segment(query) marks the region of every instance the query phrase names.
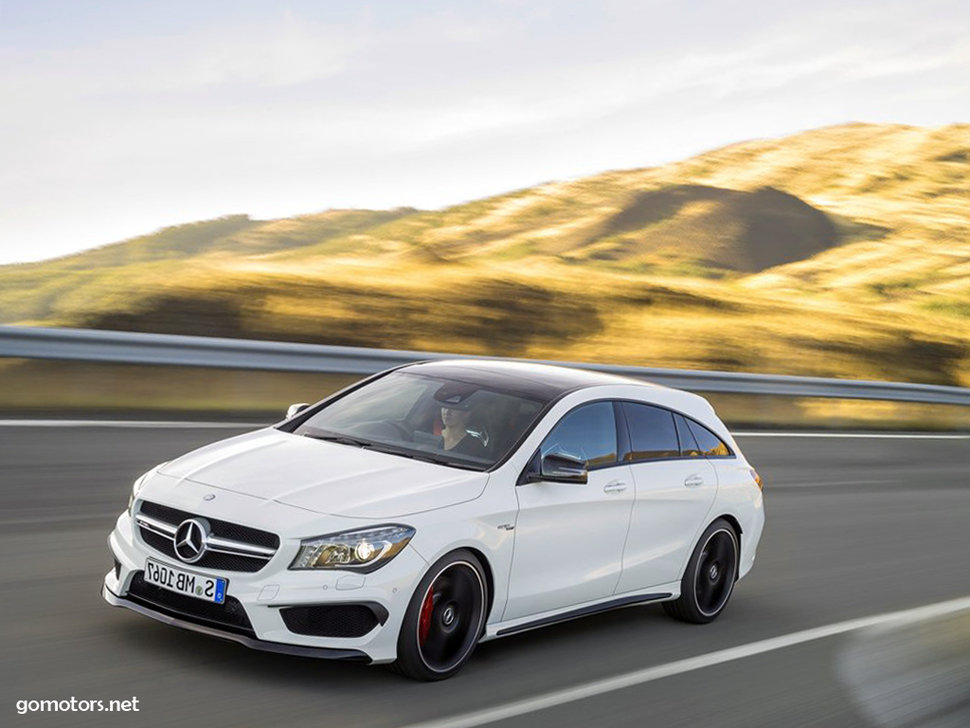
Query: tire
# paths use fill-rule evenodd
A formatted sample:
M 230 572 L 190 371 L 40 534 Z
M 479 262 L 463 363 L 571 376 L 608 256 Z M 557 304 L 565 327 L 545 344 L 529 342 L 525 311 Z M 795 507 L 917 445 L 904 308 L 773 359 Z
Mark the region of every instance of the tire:
M 409 603 L 398 639 L 397 660 L 391 666 L 392 670 L 408 678 L 424 681 L 435 681 L 449 678 L 458 672 L 471 656 L 484 629 L 488 591 L 484 570 L 479 560 L 468 550 L 458 550 L 443 557 L 432 566 L 419 583 Z
M 676 600 L 663 603 L 663 607 L 667 614 L 677 620 L 697 624 L 709 623 L 718 617 L 724 610 L 730 598 L 737 580 L 739 559 L 739 545 L 738 536 L 733 527 L 726 520 L 718 519 L 704 531 L 690 559 L 681 583 L 681 596 Z

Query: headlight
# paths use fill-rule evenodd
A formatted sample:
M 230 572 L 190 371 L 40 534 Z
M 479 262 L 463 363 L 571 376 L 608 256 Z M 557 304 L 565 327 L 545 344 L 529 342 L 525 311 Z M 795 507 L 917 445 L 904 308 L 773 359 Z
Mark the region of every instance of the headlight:
M 136 496 L 147 480 L 150 476 L 167 463 L 162 463 L 140 476 L 133 484 L 131 493 L 129 499 L 128 508 L 127 508 L 129 515 L 131 515 Z
M 382 566 L 396 556 L 407 544 L 415 534 L 415 529 L 402 525 L 386 525 L 332 534 L 302 541 L 299 552 L 289 568 L 295 570 L 318 569 L 344 569 L 362 572 L 370 572 Z

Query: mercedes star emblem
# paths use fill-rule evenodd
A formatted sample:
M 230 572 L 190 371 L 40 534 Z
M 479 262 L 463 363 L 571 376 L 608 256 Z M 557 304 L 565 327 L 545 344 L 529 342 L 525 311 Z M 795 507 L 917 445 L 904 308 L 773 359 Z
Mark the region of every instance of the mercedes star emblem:
M 199 560 L 206 552 L 208 534 L 208 527 L 206 523 L 197 519 L 189 519 L 182 522 L 177 529 L 174 538 L 174 548 L 177 556 L 186 563 L 193 563 Z

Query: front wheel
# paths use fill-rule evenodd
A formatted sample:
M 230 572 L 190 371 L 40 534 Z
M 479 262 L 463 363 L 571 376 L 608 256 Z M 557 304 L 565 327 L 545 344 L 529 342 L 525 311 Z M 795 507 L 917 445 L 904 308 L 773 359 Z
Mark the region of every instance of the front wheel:
M 409 678 L 426 681 L 442 680 L 456 674 L 470 657 L 482 633 L 486 616 L 487 588 L 482 565 L 470 551 L 460 550 L 447 555 L 434 564 L 419 584 L 408 606 L 398 640 L 398 656 L 391 669 Z
M 668 615 L 681 621 L 699 624 L 711 622 L 724 610 L 732 593 L 738 575 L 739 551 L 738 537 L 732 526 L 725 520 L 719 518 L 705 530 L 689 562 L 681 584 L 681 596 L 675 601 L 665 602 L 663 606 Z

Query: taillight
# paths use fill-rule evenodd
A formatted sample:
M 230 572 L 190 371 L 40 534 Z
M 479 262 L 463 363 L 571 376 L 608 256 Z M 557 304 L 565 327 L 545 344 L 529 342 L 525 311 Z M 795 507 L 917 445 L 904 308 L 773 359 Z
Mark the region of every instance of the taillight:
M 758 473 L 754 468 L 749 468 L 750 472 L 754 480 L 760 489 L 763 489 L 763 481 L 761 477 Z

